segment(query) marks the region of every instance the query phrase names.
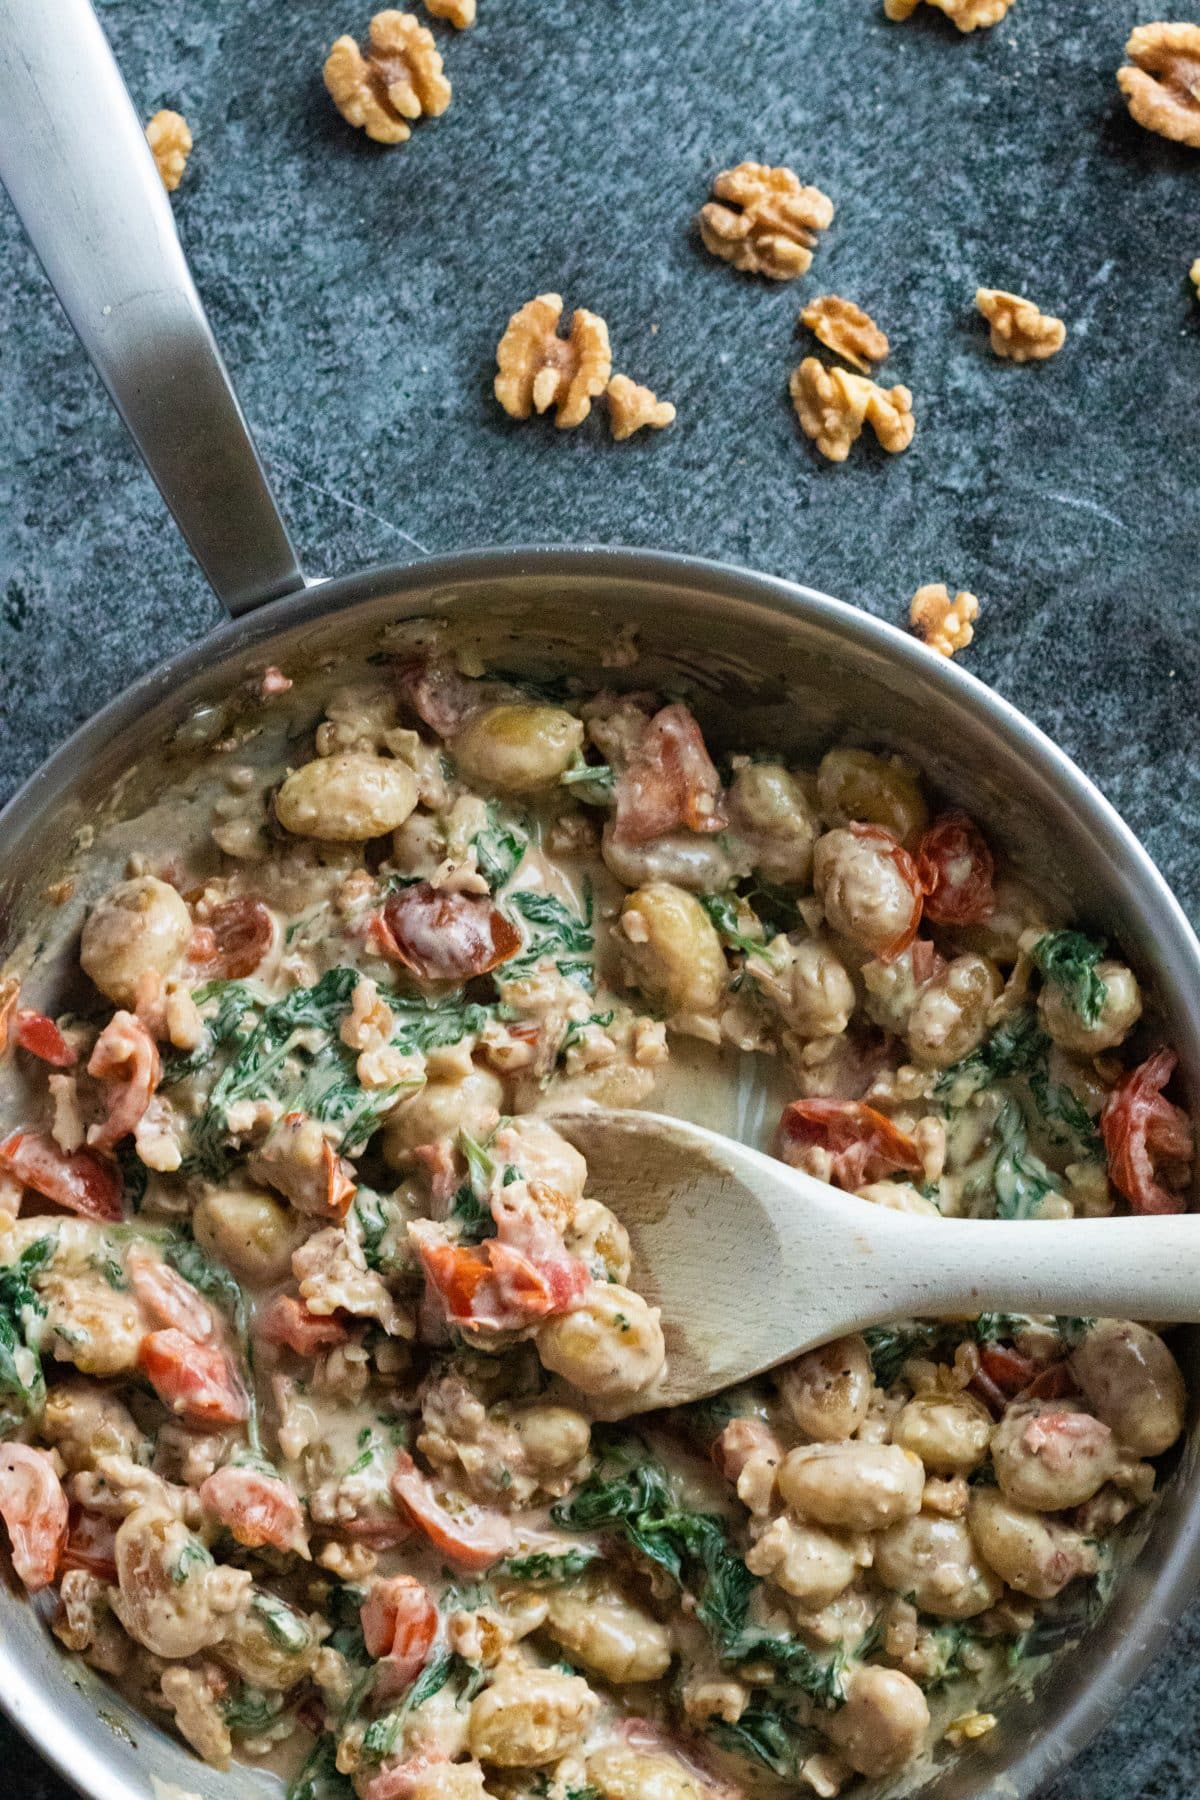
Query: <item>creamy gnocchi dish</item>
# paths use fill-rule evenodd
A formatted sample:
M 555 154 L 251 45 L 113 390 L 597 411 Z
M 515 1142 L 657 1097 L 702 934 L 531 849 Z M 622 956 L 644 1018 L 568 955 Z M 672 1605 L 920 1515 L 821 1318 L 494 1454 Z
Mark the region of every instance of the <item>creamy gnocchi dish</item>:
M 987 1702 L 1088 1627 L 1114 1580 L 1114 1558 L 1184 1427 L 1185 1383 L 1162 1335 L 1131 1320 L 987 1315 L 950 1324 L 911 1320 L 841 1340 L 702 1405 L 653 1410 L 669 1347 L 631 1267 L 630 1242 L 555 1114 L 670 1099 L 673 1067 L 728 1085 L 750 1065 L 770 1070 L 770 1138 L 783 1160 L 867 1203 L 911 1215 L 1046 1218 L 1183 1210 L 1191 1178 L 1193 1126 L 1169 1092 L 1176 1067 L 1130 967 L 1059 917 L 988 842 L 986 823 L 938 806 L 902 759 L 839 746 L 805 769 L 753 745 L 717 753 L 686 702 L 671 695 L 530 686 L 431 654 L 380 658 L 314 704 L 275 668 L 202 762 L 214 792 L 201 843 L 165 856 L 146 844 L 107 891 L 87 894 L 70 1005 L 39 1009 L 37 962 L 0 988 L 5 1054 L 25 1110 L 0 1143 L 0 1508 L 13 1568 L 60 1641 L 220 1770 L 235 1758 L 276 1771 L 292 1800 L 720 1800 L 765 1785 L 828 1796 L 922 1768 L 996 1724 Z M 263 718 L 283 713 L 282 757 L 254 760 Z

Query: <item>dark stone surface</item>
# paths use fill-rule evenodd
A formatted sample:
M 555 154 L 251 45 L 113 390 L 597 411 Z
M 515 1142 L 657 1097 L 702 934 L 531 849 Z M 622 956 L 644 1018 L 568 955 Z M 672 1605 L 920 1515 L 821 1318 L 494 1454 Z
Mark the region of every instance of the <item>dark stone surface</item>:
M 999 28 L 963 38 L 930 9 L 890 27 L 874 1 L 647 4 L 645 0 L 480 0 L 480 25 L 461 37 L 435 23 L 456 93 L 450 112 L 394 151 L 373 147 L 338 121 L 323 93 L 319 67 L 332 37 L 367 21 L 343 0 L 108 1 L 101 9 L 138 108 L 179 107 L 197 140 L 175 211 L 200 286 L 306 563 L 325 572 L 467 545 L 538 540 L 646 543 L 711 555 L 794 577 L 898 621 L 916 585 L 937 579 L 978 592 L 985 607 L 968 665 L 1040 722 L 1094 776 L 1149 845 L 1194 918 L 1200 910 L 1200 775 L 1191 745 L 1200 659 L 1195 633 L 1200 315 L 1185 276 L 1200 247 L 1199 156 L 1142 133 L 1127 120 L 1113 80 L 1125 35 L 1144 13 L 1124 0 L 1021 0 Z M 4 795 L 78 722 L 141 669 L 203 631 L 218 613 L 110 411 L 9 212 L 0 206 L 0 788 Z M 574 435 L 505 420 L 490 397 L 494 345 L 511 309 L 548 287 L 608 318 L 618 366 L 678 405 L 678 423 L 663 435 L 615 447 L 598 417 Z M 841 469 L 820 462 L 798 431 L 786 394 L 800 298 L 829 290 L 857 298 L 890 332 L 889 377 L 913 388 L 918 427 L 911 451 L 889 459 L 864 440 Z M 1179 1800 L 1200 1790 L 1200 1610 L 1102 1739 L 1049 1788 L 1043 1800 Z M 807 279 L 781 288 L 740 276 L 702 254 L 688 225 L 715 171 L 744 157 L 788 163 L 835 198 L 838 214 Z M 1070 324 L 1067 347 L 1050 365 L 1015 368 L 992 359 L 971 298 L 978 283 L 1025 291 Z M 66 1793 L 1 1729 L 6 1792 L 39 1800 Z

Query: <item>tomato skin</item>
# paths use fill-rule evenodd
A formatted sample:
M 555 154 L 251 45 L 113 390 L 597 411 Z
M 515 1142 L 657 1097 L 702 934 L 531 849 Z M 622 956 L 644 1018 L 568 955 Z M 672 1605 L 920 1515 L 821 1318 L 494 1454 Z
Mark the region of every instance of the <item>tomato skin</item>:
M 780 1124 L 780 1156 L 792 1166 L 801 1166 L 801 1152 L 814 1146 L 829 1151 L 833 1159 L 829 1180 L 835 1186 L 850 1191 L 900 1171 L 914 1175 L 922 1171 L 922 1159 L 915 1141 L 881 1113 L 862 1102 L 817 1098 L 797 1100 L 785 1107 Z
M 1187 1113 L 1166 1098 L 1163 1092 L 1179 1061 L 1173 1049 L 1163 1047 L 1123 1078 L 1108 1096 L 1100 1117 L 1100 1129 L 1108 1160 L 1110 1178 L 1136 1213 L 1145 1215 L 1179 1213 L 1188 1209 L 1184 1188 L 1169 1189 L 1156 1178 L 1156 1164 L 1162 1160 L 1180 1169 L 1190 1164 L 1194 1146 L 1193 1125 Z
M 408 1452 L 400 1450 L 391 1481 L 392 1491 L 399 1508 L 439 1551 L 457 1566 L 470 1571 L 485 1571 L 510 1552 L 513 1541 L 512 1528 L 507 1518 L 497 1511 L 475 1506 L 467 1513 L 451 1515 L 435 1496 L 428 1478 L 419 1471 Z
M 416 882 L 390 895 L 381 913 L 372 922 L 371 937 L 377 952 L 401 963 L 422 981 L 462 981 L 485 973 L 513 957 L 523 944 L 520 931 L 487 897 L 437 889 L 427 882 Z
M 933 821 L 920 838 L 916 857 L 917 871 L 924 893 L 924 914 L 936 924 L 957 925 L 987 922 L 995 910 L 994 858 L 980 831 L 965 812 L 953 809 Z
M 116 1584 L 117 1578 L 114 1546 L 116 1528 L 113 1521 L 104 1515 L 71 1504 L 69 1511 L 69 1535 L 59 1563 L 59 1574 L 71 1569 L 81 1569 L 110 1584 Z
M 721 809 L 722 787 L 696 720 L 685 705 L 678 703 L 663 708 L 651 719 L 616 783 L 614 837 L 623 842 L 645 842 L 682 828 L 699 834 L 723 830 L 729 821 Z
M 429 1776 L 431 1768 L 449 1761 L 444 1751 L 438 1746 L 401 1761 L 393 1761 L 383 1765 L 370 1777 L 362 1791 L 364 1800 L 410 1800 L 420 1785 L 431 1789 Z
M 215 1345 L 196 1342 L 177 1329 L 167 1329 L 148 1333 L 141 1341 L 138 1354 L 139 1365 L 165 1406 L 189 1422 L 221 1425 L 243 1423 L 248 1416 L 248 1400 L 239 1376 L 226 1353 Z
M 78 1053 L 66 1040 L 56 1023 L 45 1015 L 31 1009 L 17 1009 L 14 1018 L 14 1036 L 16 1044 L 40 1060 L 57 1069 L 71 1068 L 78 1063 Z
M 419 1235 L 417 1245 L 426 1279 L 436 1292 L 451 1320 L 483 1329 L 510 1330 L 567 1309 L 585 1293 L 591 1279 L 584 1265 L 564 1252 L 556 1256 L 531 1256 L 493 1237 L 479 1246 L 454 1245 L 428 1234 Z
M 68 1501 L 49 1453 L 18 1442 L 0 1444 L 0 1512 L 8 1531 L 14 1570 L 29 1592 L 36 1594 L 55 1579 L 67 1539 L 69 1519 Z
M 488 690 L 485 685 L 462 675 L 446 661 L 413 660 L 399 665 L 396 670 L 397 686 L 402 699 L 421 721 L 443 739 L 450 738 L 460 730 L 472 713 L 488 702 Z
M 211 958 L 223 979 L 244 979 L 255 972 L 273 945 L 275 938 L 275 925 L 271 913 L 260 900 L 250 897 L 239 897 L 219 904 L 206 921 L 212 940 Z
M 711 1459 L 724 1477 L 735 1485 L 749 1461 L 756 1455 L 765 1454 L 781 1461 L 784 1454 L 783 1446 L 773 1430 L 764 1421 L 754 1418 L 734 1418 L 727 1423 L 713 1442 L 709 1452 Z
M 279 1293 L 258 1318 L 256 1331 L 263 1341 L 286 1348 L 303 1357 L 314 1356 L 322 1350 L 336 1347 L 347 1342 L 350 1335 L 348 1328 L 336 1317 L 313 1314 L 297 1296 Z
M 63 1151 L 48 1133 L 17 1132 L 0 1144 L 0 1168 L 24 1186 L 81 1217 L 110 1222 L 121 1220 L 122 1177 L 117 1166 L 86 1147 L 69 1154 Z
M 88 1074 L 104 1082 L 107 1117 L 102 1125 L 89 1128 L 88 1143 L 100 1150 L 110 1150 L 124 1137 L 135 1132 L 161 1079 L 162 1069 L 157 1046 L 140 1017 L 121 1009 L 114 1013 L 97 1040 L 87 1064 Z
M 282 1478 L 248 1467 L 231 1464 L 218 1469 L 201 1484 L 198 1497 L 203 1510 L 227 1527 L 237 1542 L 252 1549 L 267 1546 L 296 1553 L 309 1560 L 309 1553 L 303 1508 L 296 1494 Z
M 1021 1392 L 1036 1376 L 1036 1364 L 1012 1347 L 996 1344 L 985 1347 L 980 1353 L 980 1364 L 986 1375 L 1005 1396 L 1012 1397 Z
M 1074 1396 L 1079 1391 L 1067 1361 L 1059 1361 L 1042 1368 L 1028 1384 L 1023 1393 L 1023 1398 L 1038 1399 L 1062 1399 Z
M 366 1649 L 372 1658 L 383 1659 L 383 1667 L 377 1672 L 373 1689 L 374 1694 L 395 1694 L 407 1688 L 424 1667 L 436 1636 L 438 1624 L 438 1609 L 424 1586 L 412 1576 L 402 1574 L 374 1582 L 360 1608 L 360 1617 Z
M 195 1342 L 203 1342 L 216 1336 L 216 1320 L 212 1309 L 195 1287 L 168 1265 L 135 1246 L 127 1255 L 125 1266 L 134 1293 L 155 1328 L 176 1329 Z
M 923 913 L 924 897 L 916 861 L 890 830 L 881 826 L 853 821 L 846 828 L 859 840 L 879 845 L 892 862 L 912 897 L 913 910 L 905 927 L 879 951 L 879 960 L 890 964 L 914 943 Z

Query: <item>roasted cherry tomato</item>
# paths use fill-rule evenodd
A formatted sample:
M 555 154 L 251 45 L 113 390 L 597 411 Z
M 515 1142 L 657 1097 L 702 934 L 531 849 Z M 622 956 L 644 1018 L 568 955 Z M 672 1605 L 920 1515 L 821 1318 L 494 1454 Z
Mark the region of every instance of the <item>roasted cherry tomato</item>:
M 1184 1189 L 1193 1153 L 1194 1131 L 1188 1113 L 1167 1099 L 1163 1092 L 1179 1061 L 1174 1051 L 1163 1047 L 1121 1080 L 1108 1097 L 1100 1117 L 1100 1128 L 1107 1155 L 1110 1179 L 1138 1214 L 1178 1213 L 1187 1209 Z
M 509 1520 L 497 1510 L 474 1506 L 451 1514 L 436 1497 L 428 1478 L 418 1470 L 409 1454 L 402 1450 L 398 1455 L 391 1482 L 393 1494 L 402 1511 L 420 1530 L 440 1553 L 461 1568 L 481 1571 L 491 1567 L 512 1550 L 513 1536 Z
M 133 1133 L 143 1118 L 161 1078 L 161 1061 L 154 1041 L 142 1020 L 132 1012 L 116 1011 L 97 1039 L 87 1066 L 88 1074 L 103 1082 L 107 1116 L 103 1124 L 89 1129 L 89 1140 L 96 1149 L 110 1150 L 123 1138 Z
M 721 784 L 696 721 L 686 705 L 674 704 L 663 708 L 651 719 L 616 784 L 614 836 L 625 842 L 644 842 L 681 829 L 707 834 L 723 829 L 728 821 L 721 809 Z
M 265 1342 L 286 1347 L 302 1357 L 313 1357 L 323 1349 L 332 1348 L 348 1342 L 349 1332 L 345 1324 L 333 1316 L 323 1316 L 312 1313 L 297 1296 L 278 1294 L 258 1318 L 257 1333 Z
M 247 978 L 257 969 L 274 942 L 275 928 L 271 913 L 262 902 L 250 897 L 238 897 L 216 906 L 206 923 L 212 935 L 212 958 L 222 978 L 235 980 Z
M 531 1256 L 493 1237 L 479 1247 L 452 1244 L 426 1233 L 417 1244 L 427 1281 L 439 1296 L 449 1319 L 457 1323 L 492 1330 L 513 1330 L 567 1309 L 584 1294 L 590 1279 L 585 1265 L 565 1253 Z
M 995 908 L 994 859 L 980 831 L 963 811 L 951 811 L 934 820 L 922 835 L 916 854 L 917 870 L 924 893 L 924 914 L 936 924 L 955 925 L 981 923 L 990 918 Z
M 142 1247 L 134 1246 L 127 1255 L 125 1265 L 132 1289 L 153 1327 L 176 1329 L 195 1342 L 203 1342 L 214 1337 L 218 1328 L 212 1308 L 195 1287 L 175 1270 Z
M 923 912 L 923 890 L 916 862 L 891 831 L 881 826 L 854 821 L 846 828 L 859 840 L 876 844 L 892 862 L 912 898 L 912 911 L 903 928 L 879 952 L 879 960 L 891 963 L 914 943 Z
M 8 1530 L 14 1570 L 30 1592 L 39 1592 L 55 1579 L 68 1535 L 68 1502 L 49 1452 L 17 1442 L 0 1443 L 0 1514 Z
M 228 1355 L 215 1344 L 198 1343 L 175 1328 L 148 1333 L 141 1341 L 138 1354 L 139 1365 L 165 1406 L 189 1422 L 220 1425 L 242 1423 L 249 1414 L 248 1400 L 241 1380 Z
M 15 1132 L 0 1145 L 0 1167 L 26 1187 L 81 1217 L 115 1222 L 121 1218 L 122 1178 L 118 1167 L 88 1148 L 65 1153 L 48 1133 Z
M 436 1605 L 423 1585 L 411 1575 L 401 1574 L 373 1582 L 359 1610 L 366 1652 L 374 1659 L 383 1659 L 383 1666 L 376 1674 L 373 1691 L 378 1697 L 406 1690 L 424 1666 L 437 1633 L 438 1615 Z
M 437 889 L 427 882 L 417 882 L 392 893 L 373 922 L 371 935 L 377 952 L 401 963 L 421 980 L 460 982 L 485 973 L 513 957 L 522 946 L 521 931 L 486 897 Z
M 78 1053 L 66 1040 L 56 1023 L 45 1015 L 30 1009 L 17 1009 L 14 1016 L 14 1034 L 16 1045 L 58 1070 L 72 1067 L 78 1062 Z
M 849 1192 L 898 1172 L 918 1174 L 924 1166 L 916 1143 L 889 1119 L 863 1102 L 815 1098 L 792 1102 L 784 1109 L 780 1126 L 781 1159 L 793 1166 L 802 1166 L 802 1151 L 815 1147 L 828 1151 L 832 1158 L 830 1177 L 832 1184 Z
M 309 1557 L 304 1512 L 296 1493 L 281 1477 L 253 1468 L 233 1464 L 224 1466 L 205 1479 L 198 1492 L 202 1511 L 226 1527 L 237 1542 L 252 1549 L 267 1546 Z

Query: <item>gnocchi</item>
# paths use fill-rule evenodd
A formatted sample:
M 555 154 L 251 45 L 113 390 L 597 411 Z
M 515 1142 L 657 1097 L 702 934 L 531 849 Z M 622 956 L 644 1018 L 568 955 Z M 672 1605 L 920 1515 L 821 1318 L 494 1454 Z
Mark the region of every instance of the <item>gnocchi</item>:
M 137 1004 L 139 984 L 145 977 L 163 977 L 176 967 L 191 940 L 193 925 L 186 904 L 173 886 L 147 874 L 119 883 L 92 908 L 84 924 L 80 946 L 80 964 L 99 991 L 121 1008 Z
M 275 812 L 283 828 L 296 835 L 334 842 L 361 842 L 395 830 L 405 822 L 417 804 L 417 778 L 405 762 L 356 752 L 344 752 L 304 764 L 287 775 L 275 796 Z

